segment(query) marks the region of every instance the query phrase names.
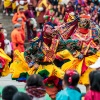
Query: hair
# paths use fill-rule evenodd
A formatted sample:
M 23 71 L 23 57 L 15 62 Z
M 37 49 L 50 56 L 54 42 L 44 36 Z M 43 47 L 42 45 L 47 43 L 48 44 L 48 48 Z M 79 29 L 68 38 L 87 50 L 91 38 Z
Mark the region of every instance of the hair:
M 70 70 L 66 71 L 64 77 L 64 81 L 67 86 L 72 86 L 76 87 L 78 83 L 79 79 L 79 75 L 77 71 L 73 70 Z M 70 83 L 70 79 L 71 77 L 71 81 Z M 69 73 L 67 72 L 69 71 Z
M 17 88 L 15 86 L 11 85 L 4 87 L 2 91 L 2 99 L 7 100 L 12 100 L 13 97 L 16 92 L 18 92 Z
M 90 84 L 91 88 L 91 90 L 95 91 L 100 92 L 100 71 L 98 70 L 94 71 L 92 71 L 89 75 Z
M 17 92 L 13 97 L 13 99 L 11 100 L 31 100 L 31 98 L 25 93 L 21 92 Z
M 26 82 L 26 87 L 29 86 L 36 86 L 37 87 L 44 86 L 43 80 L 41 76 L 39 74 L 35 74 L 30 76 L 29 77 Z

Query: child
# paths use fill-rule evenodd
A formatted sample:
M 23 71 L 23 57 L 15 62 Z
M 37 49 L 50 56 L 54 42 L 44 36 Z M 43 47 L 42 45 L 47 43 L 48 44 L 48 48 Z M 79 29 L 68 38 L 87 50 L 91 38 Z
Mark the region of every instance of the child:
M 66 100 L 81 100 L 81 94 L 77 88 L 76 87 L 78 83 L 79 79 L 79 75 L 76 71 L 72 70 L 67 70 L 69 71 L 66 71 L 64 76 L 63 83 L 63 87 L 64 89 L 57 94 L 56 99 L 57 100 L 65 100 L 66 97 Z
M 13 100 L 31 100 L 31 99 L 26 93 L 20 92 L 18 92 L 14 95 Z
M 2 91 L 2 100 L 12 100 L 12 99 L 16 92 L 17 93 L 18 92 L 17 88 L 15 86 L 11 85 L 4 87 Z
M 26 89 L 27 93 L 32 99 L 33 100 L 46 100 L 46 92 L 45 87 L 43 83 L 42 77 L 40 75 L 36 74 L 32 75 L 28 78 L 28 79 L 26 83 Z
M 91 72 L 89 76 L 90 84 L 90 89 L 85 96 L 85 100 L 100 100 L 100 71 L 98 70 Z

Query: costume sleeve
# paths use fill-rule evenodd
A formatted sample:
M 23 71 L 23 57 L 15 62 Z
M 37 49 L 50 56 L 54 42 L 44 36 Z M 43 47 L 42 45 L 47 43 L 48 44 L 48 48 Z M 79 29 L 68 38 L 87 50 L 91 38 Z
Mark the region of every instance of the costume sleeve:
M 17 23 L 17 13 L 15 14 L 14 15 L 12 19 L 12 23 L 15 24 Z
M 90 98 L 91 94 L 89 97 L 89 94 L 86 94 L 84 100 L 93 100 Z
M 18 44 L 24 44 L 24 42 L 22 38 L 21 33 L 18 33 L 16 37 L 17 37 L 17 40 Z

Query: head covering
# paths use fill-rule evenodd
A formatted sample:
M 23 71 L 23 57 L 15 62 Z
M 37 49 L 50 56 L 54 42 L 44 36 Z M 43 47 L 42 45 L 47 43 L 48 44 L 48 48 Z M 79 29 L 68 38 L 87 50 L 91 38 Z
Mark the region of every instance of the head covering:
M 18 18 L 17 21 L 22 21 L 22 18 Z
M 25 9 L 24 8 L 23 6 L 19 6 L 19 10 L 21 9 Z
M 14 28 L 17 28 L 21 27 L 21 24 L 17 23 L 14 25 Z
M 97 68 L 95 69 L 100 68 L 100 57 L 99 57 L 96 62 L 92 65 L 88 66 L 91 68 Z
M 81 13 L 80 18 L 82 18 L 90 20 L 91 16 L 90 15 L 82 14 Z

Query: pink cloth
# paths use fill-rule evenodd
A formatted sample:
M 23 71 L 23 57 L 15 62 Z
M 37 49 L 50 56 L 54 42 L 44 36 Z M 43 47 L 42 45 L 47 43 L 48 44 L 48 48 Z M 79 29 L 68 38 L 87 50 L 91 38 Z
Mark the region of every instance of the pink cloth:
M 100 100 L 100 92 L 98 92 L 90 90 L 91 91 L 88 91 L 86 95 L 84 100 Z

